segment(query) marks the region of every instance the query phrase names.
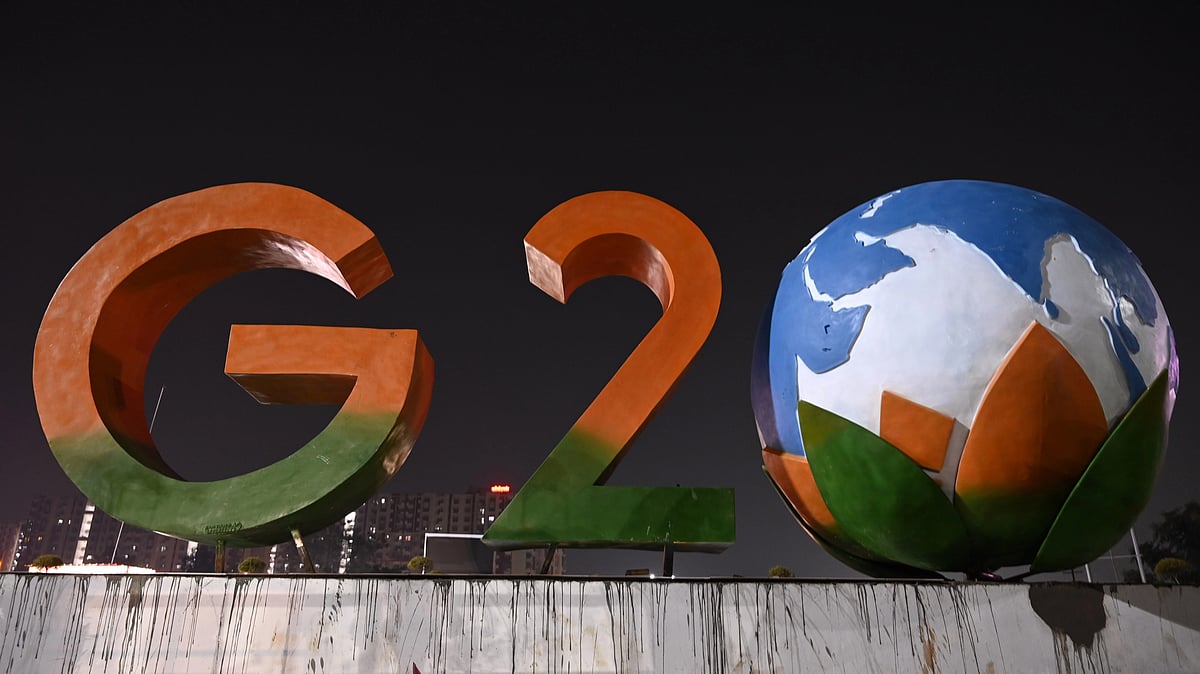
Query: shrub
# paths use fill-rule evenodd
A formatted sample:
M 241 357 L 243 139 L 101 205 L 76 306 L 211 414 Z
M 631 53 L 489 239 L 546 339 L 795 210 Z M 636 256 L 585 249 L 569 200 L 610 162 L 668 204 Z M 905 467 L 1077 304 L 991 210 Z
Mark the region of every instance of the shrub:
M 263 574 L 267 569 L 267 563 L 259 557 L 251 556 L 242 560 L 238 565 L 238 572 L 244 574 Z
M 434 563 L 430 558 L 418 555 L 413 557 L 408 563 L 408 570 L 421 573 L 429 573 L 434 571 Z
M 43 554 L 34 559 L 30 566 L 30 567 L 41 568 L 51 568 L 61 566 L 65 564 L 64 560 L 60 556 L 53 554 Z
M 781 565 L 775 565 L 769 569 L 768 575 L 773 578 L 789 578 L 793 576 L 792 572 L 788 567 Z

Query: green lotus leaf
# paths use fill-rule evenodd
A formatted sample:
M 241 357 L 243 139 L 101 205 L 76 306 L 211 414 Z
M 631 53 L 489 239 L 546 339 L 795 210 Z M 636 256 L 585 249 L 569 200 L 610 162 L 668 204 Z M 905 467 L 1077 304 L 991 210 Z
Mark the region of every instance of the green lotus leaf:
M 970 545 L 964 526 L 952 504 L 928 475 L 917 464 L 879 436 L 846 419 L 802 400 L 798 406 L 801 433 L 807 457 L 819 490 L 830 511 L 847 534 L 873 553 L 904 565 L 927 570 L 968 568 Z
M 1136 402 L 1109 436 L 1069 495 L 1051 527 L 1030 568 L 1033 573 L 1073 568 L 1094 560 L 1112 547 L 1131 526 L 1148 503 L 1157 473 L 1167 445 L 1168 409 L 1168 372 L 1164 370 Z
M 936 572 L 884 561 L 867 559 L 854 554 L 827 540 L 807 524 L 769 474 L 767 474 L 768 479 L 781 499 L 791 512 L 795 519 L 810 537 L 828 554 L 854 570 L 877 579 L 901 579 L 946 580 L 944 576 Z

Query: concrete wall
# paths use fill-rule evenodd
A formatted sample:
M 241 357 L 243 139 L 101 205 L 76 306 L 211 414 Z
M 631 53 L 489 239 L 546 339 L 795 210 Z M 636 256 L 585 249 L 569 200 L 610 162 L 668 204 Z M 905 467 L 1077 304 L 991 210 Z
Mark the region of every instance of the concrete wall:
M 412 672 L 414 663 L 421 673 L 448 672 L 869 672 L 1200 672 L 1200 586 L 914 583 L 711 580 L 666 580 L 300 576 L 246 577 L 171 575 L 115 576 L 0 574 L 0 672 L 297 672 Z

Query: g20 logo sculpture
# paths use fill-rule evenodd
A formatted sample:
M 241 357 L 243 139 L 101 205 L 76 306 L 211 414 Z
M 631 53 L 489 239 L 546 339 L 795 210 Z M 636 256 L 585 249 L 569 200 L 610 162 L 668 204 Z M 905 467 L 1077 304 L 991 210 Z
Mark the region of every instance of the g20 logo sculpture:
M 275 544 L 328 525 L 363 502 L 399 470 L 419 434 L 429 408 L 434 364 L 416 331 L 302 326 L 232 325 L 225 371 L 260 402 L 344 404 L 326 429 L 288 457 L 256 471 L 213 482 L 185 481 L 164 462 L 149 433 L 143 403 L 144 378 L 154 345 L 170 320 L 195 296 L 222 279 L 253 269 L 292 268 L 323 276 L 359 298 L 392 276 L 391 268 L 373 233 L 355 218 L 306 191 L 274 184 L 240 184 L 215 187 L 168 199 L 137 214 L 95 244 L 64 279 L 45 313 L 34 352 L 34 389 L 43 428 L 55 456 L 69 477 L 102 511 L 131 524 L 197 542 L 248 547 Z M 629 445 L 686 369 L 712 329 L 720 299 L 720 270 L 710 244 L 687 216 L 655 199 L 629 192 L 600 192 L 574 198 L 548 213 L 526 236 L 530 280 L 562 302 L 580 285 L 607 275 L 625 275 L 645 283 L 661 301 L 664 314 L 488 532 L 486 542 L 501 549 L 550 545 L 721 550 L 735 540 L 732 489 L 603 486 Z
M 1133 253 L 1098 223 L 1058 200 L 1023 188 L 975 181 L 943 181 L 891 191 L 850 211 L 819 232 L 787 269 L 761 328 L 752 371 L 752 394 L 766 473 L 808 534 L 838 558 L 870 575 L 930 575 L 951 569 L 977 577 L 997 568 L 1028 564 L 1032 573 L 1080 565 L 1107 551 L 1145 506 L 1162 457 L 1179 379 L 1174 339 L 1161 302 Z M 254 396 L 267 402 L 344 402 L 330 426 L 293 454 L 263 469 L 216 482 L 187 482 L 166 465 L 149 436 L 143 406 L 143 382 L 151 352 L 166 323 L 190 300 L 218 280 L 252 268 L 289 267 L 321 275 L 360 297 L 392 276 L 385 256 L 370 229 L 336 207 L 302 190 L 267 183 L 219 186 L 166 200 L 136 215 L 98 242 L 69 273 L 47 309 L 35 349 L 34 390 L 50 447 L 69 476 L 103 511 L 132 524 L 195 541 L 242 546 L 274 544 L 327 525 L 362 503 L 401 468 L 428 412 L 434 364 L 415 330 L 232 325 L 225 371 Z M 733 489 L 605 486 L 605 481 L 705 342 L 717 315 L 721 290 L 718 261 L 703 233 L 682 213 L 650 197 L 630 192 L 598 192 L 571 199 L 548 212 L 526 235 L 530 281 L 561 302 L 592 279 L 619 274 L 642 281 L 659 297 L 664 314 L 483 537 L 496 549 L 567 546 L 720 551 L 734 542 Z

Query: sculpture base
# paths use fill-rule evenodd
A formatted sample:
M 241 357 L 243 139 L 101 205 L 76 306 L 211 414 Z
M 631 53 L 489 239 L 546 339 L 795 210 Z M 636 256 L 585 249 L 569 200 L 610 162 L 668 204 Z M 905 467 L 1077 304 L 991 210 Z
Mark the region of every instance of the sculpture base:
M 7 672 L 84 671 L 297 672 L 328 671 L 421 672 L 791 672 L 806 671 L 969 672 L 1093 671 L 1200 672 L 1200 586 L 887 582 L 721 579 L 665 580 L 581 577 L 545 578 L 518 577 L 293 575 L 289 576 L 0 574 L 0 668 Z

